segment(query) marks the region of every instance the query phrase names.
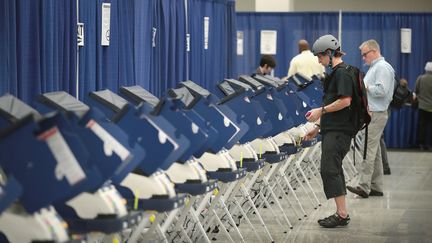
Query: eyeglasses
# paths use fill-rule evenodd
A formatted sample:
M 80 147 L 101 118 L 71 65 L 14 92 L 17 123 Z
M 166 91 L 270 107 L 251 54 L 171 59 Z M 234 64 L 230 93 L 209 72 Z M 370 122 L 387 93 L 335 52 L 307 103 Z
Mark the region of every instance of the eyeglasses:
M 374 50 L 370 50 L 366 52 L 361 54 L 364 58 L 365 57 L 368 56 L 366 55 L 373 51 L 376 51 Z

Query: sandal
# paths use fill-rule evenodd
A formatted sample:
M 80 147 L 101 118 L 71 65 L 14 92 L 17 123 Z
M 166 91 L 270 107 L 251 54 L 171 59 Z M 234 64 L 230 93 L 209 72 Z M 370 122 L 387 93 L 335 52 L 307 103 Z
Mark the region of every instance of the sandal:
M 341 217 L 336 213 L 332 215 L 323 219 L 319 219 L 318 222 L 319 225 L 326 228 L 333 228 L 337 226 L 345 226 L 349 224 L 350 218 L 348 214 L 346 218 L 343 218 Z

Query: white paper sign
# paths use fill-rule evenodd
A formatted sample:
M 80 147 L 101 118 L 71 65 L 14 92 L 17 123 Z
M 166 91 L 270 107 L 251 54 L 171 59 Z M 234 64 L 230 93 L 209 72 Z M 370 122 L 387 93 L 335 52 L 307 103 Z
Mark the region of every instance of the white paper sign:
M 209 17 L 204 17 L 204 49 L 208 49 L 209 35 Z
M 126 161 L 129 157 L 130 156 L 130 152 L 121 144 L 113 137 L 102 127 L 96 122 L 94 120 L 90 120 L 86 126 L 87 127 L 91 129 L 103 142 L 104 151 L 106 156 L 110 156 L 114 153 L 118 155 L 121 159 L 122 161 Z
M 277 42 L 277 31 L 271 30 L 263 30 L 261 31 L 260 40 L 260 53 L 263 54 L 267 54 L 274 55 L 276 54 Z
M 411 53 L 411 42 L 412 30 L 409 28 L 401 28 L 401 53 Z
M 102 6 L 102 17 L 101 40 L 101 45 L 104 46 L 109 46 L 110 38 L 110 3 L 103 3 Z
M 153 27 L 152 28 L 152 47 L 156 47 L 156 40 L 157 28 Z
M 244 51 L 244 32 L 242 31 L 237 31 L 237 55 L 243 55 Z
M 190 52 L 190 34 L 188 34 L 190 33 L 186 34 L 186 51 L 189 52 Z
M 58 180 L 61 180 L 65 177 L 69 184 L 73 185 L 77 183 L 86 178 L 86 176 L 83 170 L 60 132 L 57 127 L 53 127 L 38 136 L 38 139 L 46 142 L 56 161 L 57 165 L 55 171 L 55 175 Z
M 77 42 L 78 46 L 84 46 L 84 23 L 77 23 Z

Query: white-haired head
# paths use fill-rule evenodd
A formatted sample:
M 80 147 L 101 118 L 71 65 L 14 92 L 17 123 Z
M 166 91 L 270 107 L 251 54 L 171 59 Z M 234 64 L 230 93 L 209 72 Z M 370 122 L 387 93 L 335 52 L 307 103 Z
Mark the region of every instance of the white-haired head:
M 427 62 L 425 66 L 425 71 L 428 72 L 432 72 L 432 62 Z

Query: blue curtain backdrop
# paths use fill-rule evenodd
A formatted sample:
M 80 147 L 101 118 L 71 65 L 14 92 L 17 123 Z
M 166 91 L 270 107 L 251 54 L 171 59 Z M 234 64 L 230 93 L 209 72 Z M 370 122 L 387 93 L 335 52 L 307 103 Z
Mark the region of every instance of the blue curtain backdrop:
M 79 22 L 84 23 L 84 46 L 79 47 L 79 76 L 80 100 L 91 91 L 105 89 L 109 89 L 116 93 L 120 85 L 130 85 L 134 84 L 134 53 L 133 46 L 134 40 L 133 36 L 134 24 L 134 0 L 117 0 L 105 1 L 99 0 L 95 1 L 79 0 Z M 102 6 L 104 2 L 111 4 L 110 23 L 110 41 L 109 46 L 101 46 L 101 30 L 102 24 L 101 20 Z
M 277 63 L 275 70 L 275 76 L 282 77 L 287 75 L 289 63 L 292 58 L 299 53 L 297 43 L 299 39 L 305 39 L 312 43 L 318 36 L 330 33 L 337 36 L 338 30 L 338 13 L 237 13 L 237 31 L 244 31 L 244 55 L 240 55 L 236 57 L 237 61 L 237 74 L 252 74 L 258 66 L 261 55 L 260 52 L 260 34 L 261 30 L 277 30 L 277 52 L 275 56 Z
M 80 97 L 91 91 L 108 88 L 116 92 L 119 86 L 136 84 L 141 85 L 157 96 L 161 96 L 168 89 L 176 86 L 179 82 L 190 79 L 205 87 L 209 88 L 219 81 L 233 73 L 235 68 L 232 46 L 235 41 L 235 13 L 233 0 L 188 0 L 186 10 L 185 1 L 165 0 L 155 0 L 143 1 L 131 0 L 121 1 L 117 0 L 105 1 L 111 3 L 111 18 L 110 45 L 105 47 L 100 45 L 101 14 L 101 6 L 104 1 L 90 1 L 80 0 L 79 22 L 85 23 L 85 47 L 79 47 L 80 57 L 80 70 L 79 74 L 80 86 Z M 203 50 L 203 16 L 210 16 L 209 50 Z M 191 37 L 190 52 L 186 52 L 186 36 L 188 32 Z
M 363 65 L 359 52 L 358 47 L 364 40 L 375 38 L 380 44 L 382 54 L 386 59 L 394 67 L 396 72 L 399 76 L 407 79 L 411 89 L 413 89 L 418 75 L 424 73 L 424 67 L 426 62 L 432 60 L 432 31 L 432 13 L 418 14 L 410 13 L 344 13 L 343 18 L 343 37 L 344 49 L 350 54 L 345 59 L 349 62 L 360 67 L 366 72 L 368 68 Z M 416 145 L 417 133 L 417 110 L 405 107 L 402 109 L 392 111 L 391 116 L 384 133 L 386 141 L 389 147 L 404 148 Z M 400 28 L 412 28 L 412 53 L 406 54 L 400 52 Z
M 190 44 L 191 48 L 189 58 L 189 79 L 197 83 L 210 90 L 214 89 L 216 84 L 228 77 L 233 77 L 235 66 L 233 62 L 235 55 L 235 50 L 233 47 L 235 39 L 235 11 L 234 6 L 235 2 L 232 0 L 190 0 L 188 3 L 188 25 L 190 32 L 191 39 Z M 208 48 L 204 49 L 204 17 L 209 17 L 208 42 Z
M 375 39 L 380 43 L 382 55 L 392 64 L 399 76 L 408 79 L 409 87 L 413 88 L 418 75 L 424 72 L 423 68 L 426 62 L 432 60 L 432 31 L 432 13 L 343 13 L 342 22 L 342 49 L 348 53 L 344 58 L 346 62 L 359 67 L 367 72 L 367 67 L 363 63 L 358 48 L 361 43 L 368 39 Z M 258 65 L 260 56 L 260 30 L 278 30 L 275 76 L 284 77 L 287 73 L 290 61 L 298 52 L 297 41 L 304 38 L 312 44 L 317 37 L 328 33 L 338 36 L 338 29 L 339 13 L 333 13 L 237 13 L 237 31 L 244 31 L 244 56 L 237 56 L 237 74 L 252 73 Z M 388 147 L 402 148 L 411 147 L 416 144 L 417 126 L 417 111 L 405 106 L 400 110 L 393 110 L 385 131 L 385 137 Z M 400 52 L 400 28 L 412 28 L 412 53 L 404 54 Z
M 159 97 L 169 88 L 174 87 L 183 80 L 190 79 L 210 90 L 214 89 L 216 83 L 227 77 L 235 77 L 239 74 L 251 74 L 259 64 L 259 34 L 261 30 L 277 30 L 277 67 L 274 74 L 281 77 L 286 75 L 290 59 L 297 54 L 297 41 L 303 37 L 312 43 L 318 36 L 329 33 L 338 36 L 338 13 L 235 13 L 234 0 L 97 0 L 93 1 L 79 0 L 79 22 L 84 23 L 85 46 L 76 48 L 76 0 L 20 0 L 14 1 L 0 0 L 0 94 L 9 92 L 28 102 L 32 101 L 35 95 L 49 91 L 64 90 L 75 96 L 76 66 L 76 53 L 79 52 L 79 95 L 81 99 L 90 91 L 108 88 L 116 92 L 121 85 L 140 84 Z M 417 76 L 422 73 L 425 62 L 432 59 L 432 25 L 432 13 L 343 13 L 342 45 L 347 54 L 344 60 L 365 70 L 357 48 L 363 40 L 373 38 L 380 42 L 383 54 L 394 67 L 400 77 L 407 78 L 412 89 Z M 414 145 L 416 140 L 417 112 L 406 107 L 393 112 L 385 132 L 389 147 L 408 147 Z M 101 31 L 101 7 L 103 2 L 111 2 L 111 27 L 110 44 L 107 48 L 100 45 Z M 412 54 L 400 54 L 400 28 L 412 28 Z M 244 31 L 244 55 L 236 56 L 236 30 Z M 208 48 L 204 50 L 204 17 L 209 17 L 209 29 Z M 186 35 L 190 34 L 190 52 L 186 51 Z
M 76 37 L 77 12 L 76 0 L 44 0 L 40 1 L 22 0 L 13 1 L 7 0 L 0 0 L 0 26 L 1 30 L 0 43 L 0 93 L 11 93 L 28 102 L 37 94 L 49 91 L 63 90 L 75 95 L 76 89 L 76 55 L 78 50 L 79 74 L 79 98 L 81 99 L 91 91 L 109 88 L 116 92 L 120 86 L 138 84 L 160 97 L 168 88 L 175 87 L 179 82 L 190 79 L 207 88 L 211 88 L 225 77 L 231 77 L 235 70 L 235 17 L 234 0 L 97 0 L 93 1 L 79 0 L 79 22 L 84 24 L 84 46 L 77 48 Z M 101 9 L 104 2 L 111 3 L 110 38 L 110 46 L 101 46 Z M 203 50 L 204 16 L 210 17 L 209 36 L 209 49 Z M 190 52 L 186 51 L 186 34 L 191 35 Z
M 20 0 L 14 1 L 0 0 L 0 29 L 0 94 L 10 93 L 31 104 L 37 94 L 51 91 L 64 90 L 75 95 L 76 65 L 76 4 L 74 0 L 48 0 L 42 1 Z

